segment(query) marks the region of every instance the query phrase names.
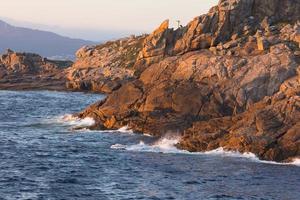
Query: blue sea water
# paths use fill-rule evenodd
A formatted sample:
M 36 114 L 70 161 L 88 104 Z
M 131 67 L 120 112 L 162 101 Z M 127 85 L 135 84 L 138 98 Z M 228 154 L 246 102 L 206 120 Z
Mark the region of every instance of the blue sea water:
M 62 199 L 91 199 L 104 200 L 133 199 L 230 199 L 262 199 L 295 200 L 300 199 L 300 167 L 293 165 L 282 165 L 260 162 L 251 155 L 241 155 L 234 153 L 225 153 L 220 150 L 203 154 L 191 154 L 187 152 L 178 150 L 173 146 L 177 138 L 168 138 L 158 139 L 147 136 L 135 134 L 125 128 L 117 131 L 105 131 L 73 130 L 78 126 L 93 124 L 93 119 L 80 120 L 72 118 L 69 114 L 80 111 L 90 104 L 104 97 L 96 94 L 74 93 L 39 91 L 0 91 L 0 199 L 47 199 L 51 200 Z

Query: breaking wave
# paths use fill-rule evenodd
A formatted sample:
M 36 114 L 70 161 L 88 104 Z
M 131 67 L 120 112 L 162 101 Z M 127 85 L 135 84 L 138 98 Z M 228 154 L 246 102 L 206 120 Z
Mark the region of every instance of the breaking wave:
M 291 162 L 287 163 L 283 163 L 272 161 L 261 160 L 254 154 L 250 152 L 241 153 L 236 151 L 226 151 L 221 147 L 219 148 L 214 150 L 201 153 L 201 154 L 214 155 L 220 156 L 235 157 L 247 158 L 248 159 L 257 162 L 269 164 L 284 165 L 293 165 L 300 166 L 300 159 L 296 158 Z
M 59 117 L 60 121 L 64 123 L 66 123 L 70 125 L 80 126 L 84 126 L 86 127 L 91 126 L 95 124 L 95 120 L 93 118 L 87 117 L 83 119 L 76 117 L 72 116 L 74 115 L 66 114 L 68 115 L 65 115 L 61 117 Z
M 122 127 L 116 131 L 120 133 L 134 134 L 134 133 L 131 129 L 130 130 L 128 126 L 123 126 L 125 127 Z
M 300 166 L 300 158 L 295 158 L 292 162 L 288 163 L 281 163 L 273 161 L 267 161 L 261 160 L 254 154 L 250 152 L 242 153 L 240 153 L 236 151 L 227 151 L 225 150 L 221 147 L 217 149 L 209 151 L 203 152 L 190 152 L 185 150 L 181 150 L 176 147 L 176 143 L 177 145 L 179 141 L 179 138 L 162 138 L 157 141 L 151 144 L 147 144 L 143 141 L 141 141 L 137 144 L 129 145 L 117 144 L 111 145 L 111 149 L 122 150 L 130 151 L 143 152 L 153 152 L 158 153 L 175 154 L 179 154 L 202 155 L 208 155 L 212 156 L 229 157 L 235 157 L 244 158 L 252 161 L 257 162 L 268 164 L 285 165 L 293 165 Z
M 93 130 L 89 128 L 94 125 L 95 125 L 95 121 L 92 117 L 87 117 L 82 119 L 78 117 L 76 117 L 71 114 L 64 114 L 66 115 L 55 116 L 57 117 L 46 118 L 48 119 L 42 121 L 42 124 L 56 124 L 58 125 L 70 127 L 70 130 L 74 131 L 78 131 L 83 132 L 81 131 L 88 132 L 107 133 L 120 133 L 124 134 L 133 135 L 135 134 L 133 130 L 132 130 L 127 126 L 122 127 L 116 130 Z M 150 135 L 144 134 L 144 136 L 151 137 Z
M 95 124 L 95 120 L 93 118 L 87 117 L 83 119 L 76 117 L 70 114 L 65 114 L 67 115 L 59 116 L 45 120 L 44 121 L 45 124 L 54 124 L 70 126 L 72 130 L 73 129 L 82 129 L 87 128 L 94 125 Z
M 142 152 L 150 152 L 172 154 L 180 154 L 201 155 L 205 155 L 225 157 L 235 157 L 244 158 L 256 162 L 264 163 L 268 164 L 285 165 L 291 165 L 300 166 L 300 158 L 295 158 L 292 162 L 286 163 L 281 163 L 273 161 L 269 161 L 261 160 L 254 154 L 250 152 L 242 153 L 235 151 L 229 151 L 225 150 L 221 147 L 214 150 L 203 152 L 191 152 L 184 150 L 179 149 L 175 146 L 177 145 L 181 137 L 175 137 L 167 136 L 160 139 L 153 143 L 146 143 L 143 141 L 138 142 L 140 143 L 130 145 L 118 144 L 111 145 L 111 149 L 131 151 Z M 95 125 L 95 120 L 89 117 L 82 119 L 74 116 L 70 114 L 65 114 L 67 115 L 60 116 L 47 120 L 47 123 L 52 123 L 63 124 L 71 127 L 72 130 L 77 130 L 94 131 L 87 129 L 91 126 Z M 104 130 L 102 131 L 98 130 L 94 132 L 109 133 L 123 133 L 133 135 L 134 133 L 128 126 L 124 126 L 117 130 Z M 149 135 L 145 135 L 143 136 L 152 137 Z
M 290 164 L 298 166 L 300 166 L 300 158 L 295 158 Z
M 178 142 L 178 139 L 174 138 L 168 139 L 170 138 L 163 138 L 152 144 L 146 144 L 142 141 L 141 140 L 138 144 L 130 145 L 115 144 L 110 147 L 113 149 L 120 149 L 130 151 L 148 152 L 167 153 L 188 153 L 188 151 L 180 150 L 175 147 L 175 146 Z

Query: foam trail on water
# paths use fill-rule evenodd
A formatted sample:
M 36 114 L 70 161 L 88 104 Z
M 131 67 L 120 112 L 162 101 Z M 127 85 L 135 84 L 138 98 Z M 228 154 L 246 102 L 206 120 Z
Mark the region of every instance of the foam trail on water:
M 242 153 L 240 153 L 236 151 L 227 151 L 225 150 L 221 147 L 217 149 L 205 152 L 189 152 L 185 150 L 181 150 L 177 148 L 176 147 L 175 145 L 179 143 L 179 138 L 161 138 L 156 142 L 151 144 L 147 144 L 142 141 L 141 141 L 137 144 L 130 145 L 116 144 L 112 145 L 111 148 L 112 149 L 131 151 L 140 152 L 153 152 L 157 153 L 178 154 L 203 155 L 217 156 L 224 157 L 232 157 L 245 158 L 254 162 L 258 162 L 267 164 L 286 165 L 291 165 L 300 166 L 300 158 L 297 158 L 292 161 L 294 162 L 286 163 L 280 163 L 272 161 L 267 161 L 261 160 L 254 154 L 250 152 Z

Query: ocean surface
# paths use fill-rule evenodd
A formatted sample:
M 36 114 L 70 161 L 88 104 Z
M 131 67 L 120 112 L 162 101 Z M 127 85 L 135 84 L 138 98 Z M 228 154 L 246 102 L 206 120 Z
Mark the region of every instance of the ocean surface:
M 299 161 L 288 165 L 259 161 L 253 154 L 246 154 L 242 155 L 234 152 L 225 152 L 221 149 L 204 153 L 190 153 L 178 150 L 174 146 L 178 138 L 167 137 L 159 139 L 144 135 L 137 135 L 125 127 L 116 131 L 91 131 L 86 129 L 76 130 L 76 128 L 93 124 L 93 119 L 78 120 L 70 115 L 83 109 L 88 105 L 104 97 L 96 94 L 54 92 L 44 91 L 0 91 L 0 199 L 37 199 L 46 200 L 67 199 L 74 200 L 81 199 L 88 200 L 151 199 L 155 200 L 162 199 L 209 199 L 225 199 L 296 200 L 300 200 L 300 172 Z

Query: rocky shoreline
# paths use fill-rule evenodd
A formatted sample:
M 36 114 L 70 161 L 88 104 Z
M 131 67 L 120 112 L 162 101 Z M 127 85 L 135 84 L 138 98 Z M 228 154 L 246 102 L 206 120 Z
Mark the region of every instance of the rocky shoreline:
M 35 59 L 35 70 L 29 72 L 35 77 L 42 75 L 41 82 L 48 83 L 57 80 L 54 85 L 62 86 L 66 89 L 102 92 L 109 94 L 105 100 L 95 103 L 76 115 L 81 118 L 92 117 L 96 123 L 92 128 L 99 129 L 116 129 L 126 126 L 137 132 L 141 132 L 160 137 L 169 134 L 182 135 L 178 147 L 190 151 L 207 151 L 222 147 L 226 150 L 255 153 L 260 159 L 287 162 L 300 157 L 300 2 L 292 0 L 221 0 L 218 5 L 212 8 L 207 14 L 197 17 L 186 26 L 175 30 L 169 28 L 169 22 L 165 21 L 151 34 L 123 39 L 92 47 L 84 47 L 77 52 L 77 60 L 69 67 L 58 67 L 59 63 L 54 66 L 46 60 Z M 0 65 L 0 80 L 11 80 L 7 63 Z M 2 55 L 1 63 L 5 60 Z M 19 74 L 25 74 L 22 70 Z
M 72 65 L 72 61 L 56 61 L 47 59 L 40 56 L 36 54 L 30 53 L 18 53 L 11 50 L 7 50 L 7 52 L 0 56 L 0 89 L 5 90 L 13 89 L 14 90 L 38 90 L 42 89 L 53 90 L 65 90 L 65 80 L 64 69 L 65 69 Z
M 168 21 L 163 22 L 160 27 L 144 39 L 143 47 L 133 67 L 137 78 L 124 84 L 118 89 L 114 91 L 103 101 L 96 103 L 77 115 L 81 117 L 93 117 L 97 123 L 94 128 L 107 129 L 115 129 L 126 125 L 135 131 L 149 134 L 160 137 L 166 134 L 178 134 L 183 135 L 177 147 L 191 151 L 206 151 L 222 147 L 226 150 L 255 153 L 260 159 L 283 162 L 291 160 L 300 156 L 300 98 L 299 41 L 300 27 L 299 23 L 300 15 L 300 3 L 289 0 L 281 1 L 243 0 L 223 0 L 207 14 L 197 17 L 185 27 L 175 30 L 168 28 Z

